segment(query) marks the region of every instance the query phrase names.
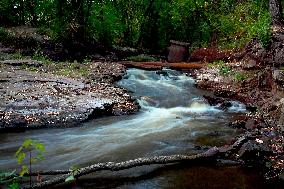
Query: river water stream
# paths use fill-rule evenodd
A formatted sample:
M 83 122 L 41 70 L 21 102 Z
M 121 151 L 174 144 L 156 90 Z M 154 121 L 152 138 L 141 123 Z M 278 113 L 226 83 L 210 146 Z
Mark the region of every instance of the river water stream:
M 133 93 L 132 95 L 137 97 L 141 106 L 140 112 L 134 115 L 115 117 L 105 117 L 93 120 L 83 124 L 79 127 L 64 129 L 50 129 L 32 130 L 21 133 L 0 134 L 0 170 L 9 170 L 18 168 L 13 155 L 24 140 L 29 138 L 43 142 L 46 147 L 45 160 L 32 166 L 34 170 L 46 170 L 67 169 L 75 165 L 82 167 L 93 163 L 113 161 L 118 162 L 140 157 L 148 157 L 156 155 L 191 154 L 202 152 L 213 146 L 220 146 L 231 141 L 233 137 L 238 135 L 237 131 L 225 125 L 237 114 L 245 113 L 245 106 L 234 101 L 232 107 L 225 111 L 208 105 L 203 98 L 204 91 L 195 88 L 193 79 L 178 71 L 164 70 L 158 73 L 154 71 L 146 71 L 135 69 L 129 69 L 125 78 L 118 82 L 118 85 L 127 89 Z M 264 186 L 260 176 L 257 172 L 233 167 L 229 168 L 219 167 L 190 167 L 186 165 L 172 165 L 168 166 L 145 166 L 115 173 L 107 172 L 97 173 L 87 180 L 83 188 L 193 188 L 228 188 L 263 188 Z

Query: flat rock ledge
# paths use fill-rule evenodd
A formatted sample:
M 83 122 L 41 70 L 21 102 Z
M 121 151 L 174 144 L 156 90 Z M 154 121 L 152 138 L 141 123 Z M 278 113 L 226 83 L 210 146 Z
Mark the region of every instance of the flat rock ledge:
M 106 115 L 123 115 L 133 113 L 139 109 L 138 103 L 130 96 L 126 90 L 115 86 L 112 83 L 92 82 L 88 79 L 80 78 L 76 79 L 44 73 L 31 72 L 18 69 L 9 69 L 5 68 L 0 68 L 0 130 L 5 131 L 13 131 L 46 127 L 63 127 L 76 126 L 80 123 L 99 116 Z

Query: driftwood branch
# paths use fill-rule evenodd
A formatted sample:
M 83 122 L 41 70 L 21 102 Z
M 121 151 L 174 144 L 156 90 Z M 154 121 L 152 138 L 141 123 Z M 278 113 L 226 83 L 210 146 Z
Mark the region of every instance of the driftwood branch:
M 83 168 L 81 168 L 75 171 L 67 170 L 61 170 L 41 172 L 35 172 L 28 175 L 35 176 L 39 174 L 42 175 L 61 175 L 51 179 L 35 184 L 30 187 L 25 187 L 31 189 L 42 188 L 46 187 L 51 186 L 65 182 L 66 178 L 73 175 L 75 179 L 76 178 L 92 173 L 103 170 L 118 171 L 140 166 L 158 164 L 165 164 L 181 162 L 190 162 L 188 163 L 205 161 L 203 162 L 213 161 L 217 163 L 218 159 L 226 156 L 236 151 L 246 142 L 250 139 L 256 138 L 251 136 L 245 136 L 238 139 L 233 145 L 225 147 L 219 147 L 221 148 L 214 147 L 206 151 L 206 152 L 194 155 L 181 155 L 163 156 L 159 156 L 140 158 L 123 162 L 117 163 L 113 162 L 101 163 L 94 164 Z M 230 165 L 238 163 L 236 162 L 231 162 L 226 162 Z
M 95 172 L 104 170 L 117 171 L 131 168 L 139 166 L 155 164 L 163 164 L 180 162 L 185 161 L 197 161 L 203 159 L 203 160 L 207 160 L 214 157 L 218 154 L 219 150 L 216 146 L 203 153 L 195 155 L 183 155 L 161 156 L 156 156 L 148 158 L 140 158 L 123 162 L 117 163 L 113 162 L 101 163 L 96 164 L 86 167 L 76 170 L 78 171 L 70 172 L 68 173 L 46 181 L 38 183 L 32 186 L 26 188 L 31 188 L 33 189 L 46 187 L 58 184 L 65 182 L 66 178 L 73 175 L 75 178 Z M 67 172 L 63 172 L 61 173 L 65 173 Z

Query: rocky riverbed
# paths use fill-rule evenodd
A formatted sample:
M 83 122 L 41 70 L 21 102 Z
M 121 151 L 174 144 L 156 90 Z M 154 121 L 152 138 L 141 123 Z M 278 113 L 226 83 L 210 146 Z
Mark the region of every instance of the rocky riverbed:
M 272 178 L 282 177 L 281 173 L 283 173 L 284 165 L 283 147 L 284 143 L 283 131 L 284 127 L 284 101 L 283 70 L 257 62 L 253 59 L 241 59 L 243 60 L 225 61 L 218 61 L 209 64 L 204 68 L 195 71 L 193 75 L 196 79 L 196 87 L 212 91 L 218 97 L 205 97 L 210 104 L 219 103 L 227 105 L 228 99 L 234 99 L 245 103 L 249 112 L 246 116 L 237 117 L 229 126 L 245 131 L 245 135 L 250 135 L 256 137 L 249 141 L 243 145 L 239 152 L 236 153 L 233 158 L 245 160 L 250 165 L 255 164 L 258 166 L 263 165 L 267 168 L 265 177 Z
M 119 64 L 103 62 L 94 62 L 86 64 L 73 63 L 74 72 L 69 70 L 68 76 L 64 76 L 57 71 L 61 69 L 66 72 L 63 68 L 67 65 L 61 63 L 55 64 L 46 64 L 40 61 L 28 60 L 21 60 L 6 60 L 0 61 L 0 129 L 13 131 L 18 130 L 24 130 L 29 128 L 52 127 L 62 127 L 75 126 L 79 123 L 103 115 L 119 115 L 130 114 L 138 110 L 139 106 L 135 99 L 130 96 L 126 90 L 114 85 L 114 82 L 121 78 L 125 73 L 125 67 Z M 82 71 L 83 68 L 85 74 L 76 74 L 76 70 Z

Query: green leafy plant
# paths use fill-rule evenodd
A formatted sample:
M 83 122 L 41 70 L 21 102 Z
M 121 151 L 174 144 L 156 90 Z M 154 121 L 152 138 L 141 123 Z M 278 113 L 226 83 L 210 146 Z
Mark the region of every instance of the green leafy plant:
M 217 61 L 215 61 L 211 63 L 210 63 L 207 65 L 209 69 L 210 68 L 217 68 L 215 67 L 221 68 L 219 67 L 225 66 L 225 62 L 221 60 Z
M 223 76 L 227 76 L 231 71 L 231 68 L 227 66 L 226 65 L 224 61 L 220 60 L 218 61 L 214 61 L 214 62 L 207 65 L 209 69 L 210 68 L 218 68 L 219 70 L 219 74 Z
M 8 37 L 9 34 L 8 33 L 4 28 L 0 27 L 0 40 L 3 40 Z
M 37 49 L 35 53 L 32 57 L 32 59 L 43 62 L 47 64 L 52 64 L 53 63 L 47 56 L 42 53 L 41 49 Z
M 22 166 L 21 167 L 19 175 L 21 177 L 25 176 L 24 175 L 32 172 L 32 164 L 44 159 L 43 154 L 45 152 L 45 148 L 44 144 L 34 140 L 28 139 L 26 139 L 23 143 L 21 147 L 19 147 L 19 148 L 15 154 L 15 156 L 17 160 L 17 163 Z M 25 165 L 23 160 L 27 160 L 29 165 Z M 30 177 L 30 186 L 31 184 L 31 175 Z M 34 156 L 33 154 L 34 151 Z
M 223 76 L 227 76 L 231 71 L 231 68 L 227 66 L 221 66 L 219 69 L 219 74 Z
M 235 74 L 235 81 L 240 82 L 244 81 L 247 77 L 248 76 L 243 73 L 239 72 L 238 72 L 236 73 Z
M 38 68 L 34 66 L 29 66 L 25 64 L 22 64 L 20 67 L 21 69 L 29 71 L 34 72 L 38 71 Z
M 70 169 L 72 174 L 64 180 L 66 181 L 64 182 L 71 182 L 77 180 L 75 178 L 75 174 L 76 174 L 80 167 L 78 166 L 71 166 L 71 168 Z
M 20 187 L 19 181 L 19 177 L 16 173 L 16 170 L 14 170 L 10 172 L 0 172 L 0 185 L 5 184 L 3 185 L 7 184 L 9 189 L 19 189 Z
M 146 62 L 157 61 L 157 59 L 153 57 L 147 55 L 141 54 L 142 55 L 134 56 L 127 57 L 127 60 L 131 61 L 140 62 Z

